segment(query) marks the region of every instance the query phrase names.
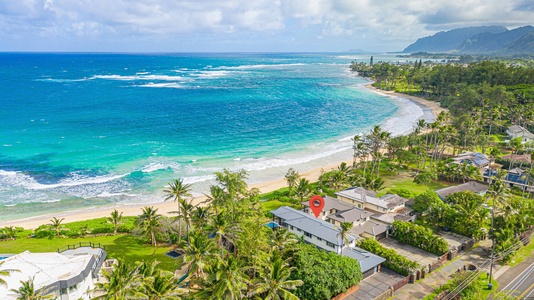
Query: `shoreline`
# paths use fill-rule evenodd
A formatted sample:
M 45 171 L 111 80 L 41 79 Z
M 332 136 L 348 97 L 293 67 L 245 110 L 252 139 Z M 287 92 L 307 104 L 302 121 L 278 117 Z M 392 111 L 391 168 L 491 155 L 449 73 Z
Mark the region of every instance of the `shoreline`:
M 6 226 L 15 226 L 22 227 L 26 229 L 34 229 L 49 222 L 53 217 L 64 218 L 66 223 L 80 221 L 97 218 L 107 217 L 115 208 L 125 216 L 136 216 L 140 214 L 142 208 L 146 206 L 152 206 L 158 210 L 158 212 L 164 215 L 172 215 L 172 211 L 176 211 L 177 204 L 173 201 L 164 202 L 140 204 L 107 205 L 95 208 L 88 208 L 66 211 L 19 219 L 1 221 L 0 228 Z M 441 107 L 439 103 L 417 97 L 389 91 L 380 90 L 367 83 L 364 87 L 372 92 L 391 97 L 397 97 L 401 99 L 405 99 L 420 107 L 423 111 L 423 115 L 418 118 L 414 122 L 430 113 L 435 117 L 441 112 L 447 110 Z M 300 173 L 302 177 L 314 182 L 318 180 L 322 170 L 327 172 L 337 168 L 343 161 L 352 166 L 352 158 L 305 171 Z M 249 188 L 258 188 L 263 193 L 271 192 L 287 185 L 284 177 L 273 180 L 259 183 L 249 184 Z M 205 195 L 192 198 L 195 205 L 199 204 L 207 199 Z

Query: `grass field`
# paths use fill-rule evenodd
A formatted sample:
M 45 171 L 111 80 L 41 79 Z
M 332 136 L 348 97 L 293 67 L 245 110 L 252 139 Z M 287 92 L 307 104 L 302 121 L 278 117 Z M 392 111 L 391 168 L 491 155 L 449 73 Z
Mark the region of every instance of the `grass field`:
M 59 238 L 47 239 L 24 238 L 11 241 L 6 241 L 0 242 L 0 253 L 6 253 L 15 254 L 28 250 L 32 252 L 53 252 L 68 245 L 90 242 L 104 245 L 109 258 L 117 258 L 128 262 L 134 263 L 138 261 L 148 260 L 146 261 L 158 260 L 162 269 L 170 271 L 174 271 L 177 267 L 177 261 L 163 254 L 172 248 L 166 245 L 157 247 L 156 254 L 152 255 L 153 249 L 150 245 L 142 243 L 137 237 L 129 235 L 119 235 L 113 236 L 88 237 L 80 238 Z
M 419 184 L 413 182 L 413 177 L 403 174 L 399 175 L 391 175 L 383 177 L 385 184 L 384 183 L 385 188 L 378 193 L 378 196 L 382 196 L 386 194 L 388 189 L 397 188 L 407 189 L 412 192 L 416 195 L 423 193 L 429 189 L 434 190 L 444 188 L 455 184 L 450 183 L 438 181 L 431 181 L 427 186 Z

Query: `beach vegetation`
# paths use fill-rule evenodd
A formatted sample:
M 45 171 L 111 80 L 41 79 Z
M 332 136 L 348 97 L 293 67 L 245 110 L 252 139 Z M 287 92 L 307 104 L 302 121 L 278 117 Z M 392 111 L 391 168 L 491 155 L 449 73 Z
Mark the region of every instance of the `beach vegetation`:
M 53 230 L 56 236 L 59 236 L 61 233 L 61 231 L 66 229 L 62 223 L 64 220 L 64 218 L 59 219 L 55 217 L 53 217 L 48 225 L 49 226 L 51 230 Z
M 118 229 L 122 222 L 122 212 L 119 213 L 115 208 L 110 214 L 110 217 L 107 218 L 107 221 L 113 225 L 113 234 L 117 234 Z
M 182 177 L 167 184 L 169 185 L 163 191 L 165 195 L 165 201 L 171 200 L 177 202 L 177 211 L 178 217 L 182 216 L 181 215 L 181 201 L 185 200 L 187 197 L 191 197 L 191 185 L 184 183 Z M 182 230 L 181 222 L 181 218 L 178 219 L 178 241 L 180 241 L 182 236 L 181 228 Z
M 288 192 L 289 196 L 291 196 L 293 188 L 295 188 L 300 178 L 300 175 L 298 171 L 297 171 L 293 168 L 289 168 L 285 176 L 285 179 L 287 183 L 288 187 Z
M 142 213 L 138 220 L 138 224 L 141 234 L 149 239 L 151 244 L 154 248 L 153 254 L 155 254 L 157 246 L 157 235 L 162 234 L 162 227 L 163 225 L 161 221 L 162 216 L 156 212 L 159 210 L 152 207 L 145 206 L 147 207 L 142 208 Z

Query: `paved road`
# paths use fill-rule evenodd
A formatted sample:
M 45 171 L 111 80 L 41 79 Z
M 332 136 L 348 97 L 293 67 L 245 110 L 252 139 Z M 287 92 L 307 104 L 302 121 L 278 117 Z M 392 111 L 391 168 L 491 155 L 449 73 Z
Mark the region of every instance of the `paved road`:
M 499 283 L 507 285 L 501 285 L 501 292 L 494 297 L 494 299 L 501 299 L 505 296 L 514 296 L 520 299 L 534 299 L 534 258 L 531 257 L 521 264 L 516 267 L 518 268 L 512 268 L 502 275 L 502 279 L 499 277 Z

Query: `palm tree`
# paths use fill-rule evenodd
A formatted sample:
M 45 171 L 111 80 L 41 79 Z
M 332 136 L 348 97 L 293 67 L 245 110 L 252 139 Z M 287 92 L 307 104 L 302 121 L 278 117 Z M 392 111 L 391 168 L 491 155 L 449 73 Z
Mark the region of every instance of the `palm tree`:
M 17 295 L 17 300 L 37 300 L 54 299 L 56 295 L 52 294 L 48 294 L 49 291 L 43 288 L 41 289 L 36 289 L 34 285 L 34 277 L 26 281 L 20 281 L 21 285 L 18 289 L 9 290 Z
M 181 258 L 184 263 L 190 263 L 189 274 L 193 280 L 202 280 L 205 276 L 204 272 L 205 268 L 209 265 L 209 260 L 213 257 L 213 253 L 216 251 L 216 246 L 211 239 L 210 239 L 204 234 L 200 232 L 193 232 L 190 237 L 190 242 L 183 242 L 179 249 L 183 254 Z
M 144 277 L 139 288 L 138 296 L 139 295 L 144 297 L 141 299 L 154 300 L 180 299 L 181 291 L 176 284 L 173 276 L 164 272 L 160 271 L 154 275 L 149 277 Z
M 186 234 L 188 237 L 188 242 L 189 240 L 189 231 L 191 226 L 193 210 L 195 207 L 192 203 L 193 200 L 189 201 L 185 200 L 186 199 L 177 200 L 179 201 L 179 204 L 181 213 L 178 217 L 178 218 L 183 220 L 186 226 Z
M 12 225 L 10 226 L 5 226 L 3 230 L 1 232 L 4 234 L 5 238 L 12 239 L 16 239 L 16 237 L 17 229 L 15 228 L 16 227 Z
M 291 272 L 294 268 L 289 266 L 285 261 L 278 257 L 274 261 L 274 262 L 266 264 L 259 276 L 254 282 L 254 287 L 248 296 L 260 295 L 261 299 L 270 300 L 275 300 L 288 299 L 297 300 L 300 299 L 289 291 L 292 290 L 303 284 L 303 280 L 288 280 L 291 274 Z
M 308 180 L 304 178 L 301 178 L 299 181 L 295 191 L 301 202 L 304 201 L 304 198 L 310 195 L 311 191 L 311 186 Z
M 118 228 L 121 225 L 122 221 L 122 212 L 119 213 L 116 209 L 115 209 L 111 212 L 110 217 L 106 218 L 108 219 L 106 220 L 114 226 L 114 233 L 116 236 Z
M 152 207 L 145 207 L 142 209 L 142 213 L 139 219 L 140 228 L 144 235 L 150 239 L 151 243 L 154 247 L 153 256 L 156 252 L 157 242 L 156 235 L 162 225 L 161 220 L 161 215 L 157 214 L 157 210 Z
M 288 195 L 291 196 L 292 189 L 296 186 L 297 182 L 300 177 L 300 175 L 295 169 L 291 168 L 290 168 L 286 174 L 285 177 L 288 187 Z
M 216 254 L 216 261 L 209 267 L 210 271 L 205 283 L 205 287 L 199 292 L 195 293 L 192 295 L 194 299 L 225 299 L 234 300 L 246 298 L 246 291 L 250 280 L 248 276 L 244 271 L 246 269 L 240 260 L 231 256 L 223 258 Z
M 50 220 L 51 223 L 47 225 L 51 228 L 51 229 L 55 231 L 55 235 L 58 236 L 62 233 L 60 232 L 65 229 L 65 227 L 61 225 L 64 220 L 64 218 L 58 219 L 56 217 L 52 217 L 54 218 Z
M 196 206 L 195 209 L 192 214 L 191 218 L 193 227 L 198 230 L 203 230 L 203 229 L 207 224 L 210 216 L 211 206 L 207 206 L 203 207 L 199 206 Z
M 20 272 L 19 270 L 9 269 L 1 269 L 1 267 L 4 262 L 2 261 L 0 261 L 0 285 L 2 285 L 7 286 L 7 282 L 1 277 L 8 277 L 13 272 Z
M 350 242 L 349 237 L 349 232 L 352 227 L 353 227 L 353 223 L 347 222 L 343 222 L 340 227 L 339 230 L 340 230 L 338 234 L 337 235 L 340 239 L 341 240 L 340 247 L 341 251 L 340 255 L 344 254 L 343 253 L 343 249 L 346 244 L 347 247 Z
M 100 292 L 105 294 L 96 298 L 100 299 L 119 300 L 125 299 L 129 296 L 134 295 L 139 284 L 138 266 L 135 267 L 120 260 L 118 262 L 111 271 L 103 269 L 102 272 L 105 279 L 103 282 L 96 282 L 94 292 Z
M 221 251 L 221 256 L 223 252 L 223 239 L 229 240 L 234 243 L 235 238 L 235 234 L 240 231 L 238 224 L 229 221 L 225 213 L 222 213 L 215 215 L 210 219 L 209 228 L 214 232 L 217 237 L 217 244 Z
M 165 201 L 170 200 L 177 202 L 178 210 L 177 212 L 179 217 L 181 215 L 180 206 L 180 201 L 187 197 L 192 197 L 190 192 L 191 188 L 191 184 L 184 184 L 182 178 L 175 180 L 168 184 L 168 188 L 164 189 L 165 197 Z M 181 222 L 178 218 L 179 226 L 179 230 L 178 241 L 181 242 Z

